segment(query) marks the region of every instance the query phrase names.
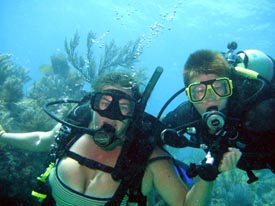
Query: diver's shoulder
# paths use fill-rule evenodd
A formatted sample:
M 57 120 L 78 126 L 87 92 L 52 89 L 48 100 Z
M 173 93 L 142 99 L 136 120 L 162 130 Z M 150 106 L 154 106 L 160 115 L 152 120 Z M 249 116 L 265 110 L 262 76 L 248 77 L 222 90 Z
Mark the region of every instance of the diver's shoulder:
M 192 107 L 193 107 L 191 103 L 188 101 L 184 101 L 186 102 L 183 102 L 179 105 L 173 110 L 169 112 L 168 113 L 164 119 L 167 117 L 171 117 L 171 116 L 175 117 L 184 116 L 189 113 L 189 115 L 191 110 L 192 112 Z
M 175 110 L 178 110 L 179 112 L 179 110 L 183 112 L 191 111 L 189 110 L 192 109 L 192 103 L 189 102 L 191 101 L 185 101 L 183 102 L 177 106 Z
M 160 147 L 158 146 L 156 146 L 153 151 L 150 157 L 150 159 L 153 159 L 163 157 L 170 157 L 168 158 L 172 157 L 169 153 Z

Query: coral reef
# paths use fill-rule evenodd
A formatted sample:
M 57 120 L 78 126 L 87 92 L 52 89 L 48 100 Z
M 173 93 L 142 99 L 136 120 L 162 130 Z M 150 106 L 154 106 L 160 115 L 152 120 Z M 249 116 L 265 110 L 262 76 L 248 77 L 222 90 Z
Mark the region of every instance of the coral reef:
M 142 53 L 142 50 L 140 46 L 140 39 L 138 39 L 134 42 L 130 41 L 123 47 L 118 47 L 113 40 L 108 44 L 105 45 L 104 55 L 100 59 L 98 64 L 95 57 L 94 58 L 93 46 L 96 41 L 96 36 L 93 32 L 89 32 L 87 36 L 87 41 L 86 45 L 87 49 L 86 61 L 83 56 L 79 55 L 76 49 L 78 48 L 80 38 L 77 31 L 74 36 L 69 43 L 65 39 L 65 49 L 68 56 L 68 60 L 73 66 L 83 77 L 87 83 L 91 84 L 96 77 L 96 76 L 101 74 L 115 69 L 119 67 L 129 69 L 133 69 L 135 63 L 137 63 L 139 57 Z M 142 70 L 136 70 L 136 72 L 142 72 Z
M 62 99 L 67 98 L 78 100 L 86 93 L 83 89 L 84 85 L 84 81 L 78 73 L 69 67 L 66 57 L 62 54 L 56 54 L 51 56 L 51 65 L 43 65 L 43 67 L 40 67 L 40 71 L 42 71 L 43 77 L 34 83 L 29 90 L 27 97 L 36 100 L 41 107 L 44 104 L 49 101 Z
M 0 144 L 0 157 L 1 155 L 0 172 L 1 175 L 0 180 L 0 184 L 2 185 L 0 193 L 0 205 L 26 206 L 35 205 L 35 200 L 31 197 L 31 192 L 37 185 L 36 181 L 36 177 L 40 175 L 46 166 L 42 163 L 46 162 L 47 157 L 47 153 L 38 153 L 28 152 L 16 149 L 7 145 Z
M 274 198 L 273 198 L 275 193 L 274 189 L 275 179 L 274 174 L 269 170 L 264 170 L 256 171 L 259 178 L 260 179 L 252 184 L 246 184 L 247 178 L 247 174 L 242 170 L 237 169 L 224 173 L 219 176 L 215 182 L 214 190 L 212 195 L 212 199 L 211 206 L 228 206 L 226 205 L 235 206 L 243 206 L 270 205 L 275 205 Z
M 22 103 L 25 102 L 25 97 L 23 91 L 24 84 L 29 81 L 28 70 L 14 63 L 11 59 L 11 54 L 0 54 L 0 94 L 1 98 L 0 105 L 0 124 L 8 131 L 18 132 L 27 131 L 32 131 L 46 128 L 43 124 L 38 125 L 32 121 L 36 116 L 40 118 L 35 120 L 39 123 L 47 119 L 39 114 L 43 114 L 40 108 L 35 107 L 33 103 L 31 102 L 23 106 Z M 46 154 L 22 151 L 1 143 L 0 146 L 0 154 L 1 158 L 0 167 L 0 184 L 6 186 L 1 188 L 0 195 L 0 205 L 34 205 L 30 194 L 31 190 L 36 184 L 35 176 L 38 176 L 44 166 L 40 164 L 47 158 Z M 33 110 L 30 116 L 23 116 L 29 110 Z
M 28 70 L 27 70 L 20 66 L 13 63 L 11 60 L 12 55 L 8 54 L 0 54 L 0 90 L 1 102 L 9 104 L 10 103 L 16 102 L 23 98 L 24 94 L 23 93 L 23 85 L 31 79 L 28 75 Z
M 28 82 L 31 79 L 28 75 L 28 70 L 16 64 L 12 60 L 12 54 L 0 54 L 0 111 L 0 122 L 4 127 L 7 130 L 11 129 L 11 125 L 15 125 L 19 122 L 15 119 L 18 115 L 17 111 L 13 110 L 18 102 L 22 100 L 24 96 L 23 89 L 24 84 Z

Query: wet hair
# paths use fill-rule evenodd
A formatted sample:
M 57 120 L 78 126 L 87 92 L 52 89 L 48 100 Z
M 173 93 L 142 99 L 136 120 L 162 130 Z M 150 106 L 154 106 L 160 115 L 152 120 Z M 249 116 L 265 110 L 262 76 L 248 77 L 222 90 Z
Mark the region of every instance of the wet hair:
M 92 87 L 94 92 L 101 92 L 105 86 L 113 86 L 125 89 L 130 89 L 132 94 L 132 96 L 135 100 L 139 100 L 141 97 L 140 87 L 140 83 L 136 76 L 135 72 L 130 71 L 126 70 L 128 71 L 114 71 L 106 73 L 99 75 L 97 79 L 92 83 Z
M 219 52 L 214 51 L 210 50 L 198 50 L 190 55 L 187 60 L 184 66 L 183 73 L 183 78 L 185 86 L 187 86 L 191 83 L 192 79 L 199 75 L 203 74 L 207 75 L 208 74 L 214 74 L 220 77 L 230 77 L 230 68 L 227 62 L 221 53 Z

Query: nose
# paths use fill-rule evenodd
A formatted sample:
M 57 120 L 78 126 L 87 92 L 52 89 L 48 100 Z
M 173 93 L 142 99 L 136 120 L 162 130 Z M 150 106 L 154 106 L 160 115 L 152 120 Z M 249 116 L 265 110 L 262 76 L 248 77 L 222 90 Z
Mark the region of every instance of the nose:
M 206 92 L 206 96 L 205 99 L 210 100 L 216 100 L 217 99 L 217 95 L 215 93 L 212 88 L 208 88 Z
M 104 118 L 102 122 L 103 124 L 107 124 L 112 126 L 115 127 L 116 125 L 116 120 L 113 120 L 108 118 Z

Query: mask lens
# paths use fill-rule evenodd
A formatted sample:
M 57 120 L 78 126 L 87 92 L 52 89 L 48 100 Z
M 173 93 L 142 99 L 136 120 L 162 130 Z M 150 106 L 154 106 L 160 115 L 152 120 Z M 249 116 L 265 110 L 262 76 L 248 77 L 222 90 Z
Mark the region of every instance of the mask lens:
M 95 98 L 94 107 L 96 110 L 100 110 L 102 111 L 107 109 L 110 105 L 113 99 L 112 96 L 108 95 L 100 94 L 99 93 L 95 95 Z
M 232 92 L 229 81 L 228 79 L 217 79 L 217 80 L 213 82 L 211 86 L 212 86 L 212 88 L 217 95 L 221 97 L 226 97 L 230 95 L 231 95 Z
M 131 100 L 124 99 L 120 99 L 119 102 L 119 107 L 120 111 L 123 116 L 127 116 L 132 117 L 135 109 L 135 102 Z
M 206 93 L 207 87 L 206 85 L 199 83 L 194 83 L 196 84 L 192 84 L 189 86 L 190 92 L 190 97 L 191 101 L 196 102 L 201 101 L 204 97 Z
M 126 118 L 132 118 L 135 110 L 135 101 L 128 95 L 120 91 L 116 90 L 109 91 L 108 89 L 108 91 L 95 93 L 92 99 L 91 100 L 91 105 L 93 110 L 97 111 L 100 115 L 113 119 L 122 120 Z

